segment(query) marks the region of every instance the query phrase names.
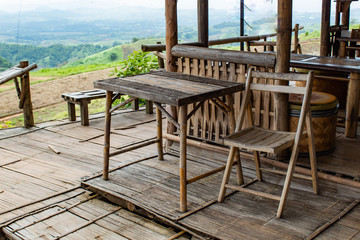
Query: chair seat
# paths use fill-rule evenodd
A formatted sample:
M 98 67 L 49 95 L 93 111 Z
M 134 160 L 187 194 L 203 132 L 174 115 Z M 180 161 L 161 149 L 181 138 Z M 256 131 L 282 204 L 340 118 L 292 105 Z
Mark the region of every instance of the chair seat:
M 287 148 L 292 146 L 295 138 L 295 132 L 289 132 L 268 130 L 253 126 L 254 127 L 247 128 L 228 136 L 224 138 L 224 142 L 226 145 L 236 147 L 248 149 L 264 152 L 272 153 L 276 154 Z

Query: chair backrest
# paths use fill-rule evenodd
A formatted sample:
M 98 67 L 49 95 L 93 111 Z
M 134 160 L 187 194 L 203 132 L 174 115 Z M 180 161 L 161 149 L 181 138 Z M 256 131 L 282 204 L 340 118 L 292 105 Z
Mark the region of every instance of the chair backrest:
M 310 110 L 310 104 L 313 82 L 313 73 L 311 70 L 308 74 L 294 73 L 281 73 L 263 72 L 255 71 L 250 67 L 247 76 L 244 97 L 243 97 L 236 127 L 236 131 L 239 131 L 242 127 L 244 123 L 245 115 L 248 117 L 250 124 L 253 124 L 252 120 L 251 95 L 252 91 L 261 91 L 279 93 L 295 94 L 299 94 L 303 95 L 302 104 L 298 127 L 297 132 L 301 132 L 303 125 L 306 113 Z M 306 87 L 298 87 L 286 85 L 277 85 L 263 84 L 254 82 L 254 79 L 278 80 L 290 82 L 291 81 L 295 81 L 306 82 Z

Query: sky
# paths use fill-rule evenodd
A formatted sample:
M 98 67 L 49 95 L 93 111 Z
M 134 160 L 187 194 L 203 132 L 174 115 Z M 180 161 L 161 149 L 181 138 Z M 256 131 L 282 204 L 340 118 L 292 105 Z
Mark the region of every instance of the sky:
M 156 8 L 163 8 L 165 0 L 46 0 L 48 1 L 40 0 L 0 0 L 1 11 L 19 12 L 20 6 L 21 4 L 21 10 L 24 11 L 44 7 L 65 10 L 84 7 L 97 8 L 115 7 L 136 6 L 140 6 Z M 297 11 L 316 12 L 320 11 L 322 0 L 294 0 L 294 4 L 293 9 L 296 9 Z M 250 8 L 255 10 L 259 10 L 267 8 L 271 8 L 276 9 L 276 4 L 277 0 L 245 0 L 245 4 Z M 230 10 L 238 7 L 240 0 L 209 0 L 210 8 L 223 9 L 228 9 Z M 197 0 L 178 0 L 178 7 L 181 9 L 195 9 Z M 351 3 L 353 8 L 360 8 L 360 1 Z

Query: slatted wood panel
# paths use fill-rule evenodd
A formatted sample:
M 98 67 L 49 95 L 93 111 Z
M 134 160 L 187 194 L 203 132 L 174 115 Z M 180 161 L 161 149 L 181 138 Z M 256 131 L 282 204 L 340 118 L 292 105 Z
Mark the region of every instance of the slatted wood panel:
M 210 101 L 206 101 L 200 109 L 190 119 L 188 123 L 188 135 L 198 138 L 222 144 L 223 143 L 222 138 L 226 136 L 230 133 L 228 116 L 221 111 Z M 183 73 L 192 75 L 209 77 L 222 80 L 234 82 L 245 82 L 245 75 L 248 67 L 247 65 L 224 62 L 185 58 L 178 58 L 177 63 L 178 68 L 177 71 Z M 256 123 L 266 129 L 271 129 L 274 123 L 273 104 L 273 93 L 259 93 L 255 90 L 251 101 L 255 102 L 253 110 Z M 240 92 L 234 94 L 234 102 L 235 120 L 239 113 L 242 93 Z M 273 84 L 273 80 L 269 79 L 259 79 L 255 82 L 260 82 L 266 84 Z M 255 68 L 262 71 L 268 71 L 273 72 L 274 70 L 270 68 L 256 67 Z M 194 105 L 189 107 L 188 111 L 192 110 L 196 104 L 192 104 Z M 226 96 L 221 99 L 225 102 L 227 102 Z

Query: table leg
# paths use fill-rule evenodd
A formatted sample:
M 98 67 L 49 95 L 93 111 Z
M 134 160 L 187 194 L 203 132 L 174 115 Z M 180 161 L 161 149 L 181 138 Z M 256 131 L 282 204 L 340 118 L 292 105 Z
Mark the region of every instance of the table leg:
M 345 136 L 351 138 L 355 138 L 357 133 L 357 121 L 359 113 L 360 83 L 360 73 L 351 73 L 350 75 L 350 79 L 348 89 L 347 99 L 346 110 L 345 134 Z
M 112 95 L 113 95 L 111 91 L 107 91 L 106 94 L 106 99 L 105 116 L 104 145 L 104 150 L 103 169 L 103 178 L 104 180 L 108 180 L 109 167 L 109 163 L 110 143 L 110 139 L 111 119 L 111 115 L 110 111 L 112 102 Z
M 159 108 L 156 108 L 156 112 L 157 126 L 157 136 L 158 144 L 157 142 L 158 154 L 158 160 L 163 160 L 163 149 L 162 132 L 162 113 Z
M 184 106 L 180 106 L 180 114 L 179 118 L 180 130 L 180 211 L 182 212 L 186 212 L 187 210 L 187 179 L 186 172 L 187 174 L 186 165 L 186 151 L 187 123 L 187 105 L 182 105 Z

